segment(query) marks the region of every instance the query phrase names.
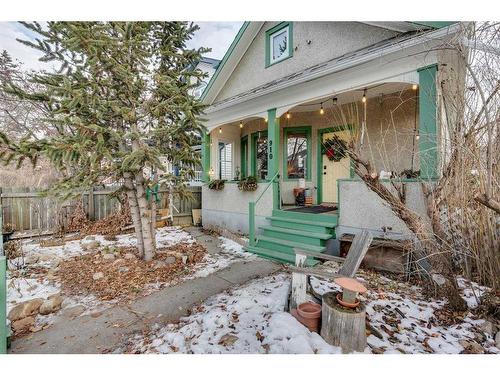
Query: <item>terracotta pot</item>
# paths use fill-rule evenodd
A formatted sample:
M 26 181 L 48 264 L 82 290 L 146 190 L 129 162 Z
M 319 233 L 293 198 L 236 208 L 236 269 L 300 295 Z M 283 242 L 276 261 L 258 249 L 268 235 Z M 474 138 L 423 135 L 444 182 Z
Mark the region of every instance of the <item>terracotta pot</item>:
M 312 332 L 318 332 L 319 326 L 319 322 L 321 315 L 321 305 L 311 302 L 306 302 L 301 304 L 300 304 L 296 310 L 292 310 L 292 315 L 295 317 Z
M 341 305 L 345 307 L 352 308 L 356 308 L 360 303 L 360 301 L 358 300 L 354 303 L 349 303 L 342 300 L 342 293 L 338 293 L 336 296 L 337 302 Z

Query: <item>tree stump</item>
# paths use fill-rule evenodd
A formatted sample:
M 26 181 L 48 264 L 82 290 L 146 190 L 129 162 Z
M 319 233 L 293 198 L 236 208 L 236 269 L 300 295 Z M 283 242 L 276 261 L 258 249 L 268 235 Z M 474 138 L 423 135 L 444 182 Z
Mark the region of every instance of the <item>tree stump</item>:
M 343 353 L 349 353 L 354 351 L 363 352 L 366 347 L 365 319 L 366 311 L 364 304 L 362 302 L 356 309 L 349 309 L 342 306 L 337 302 L 335 292 L 324 293 L 322 300 L 322 317 L 321 336 L 326 342 L 332 345 L 341 347 Z

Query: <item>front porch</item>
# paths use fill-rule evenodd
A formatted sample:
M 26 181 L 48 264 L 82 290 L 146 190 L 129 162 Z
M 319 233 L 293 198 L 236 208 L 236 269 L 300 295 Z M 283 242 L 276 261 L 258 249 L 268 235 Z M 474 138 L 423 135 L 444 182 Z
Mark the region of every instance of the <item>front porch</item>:
M 404 179 L 414 177 L 432 178 L 437 172 L 435 114 L 431 119 L 428 112 L 436 114 L 435 67 L 417 74 L 418 82 L 388 82 L 376 84 L 268 111 L 266 116 L 252 116 L 212 127 L 204 139 L 203 151 L 204 181 L 219 179 L 226 181 L 223 191 L 215 191 L 203 186 L 203 223 L 250 235 L 247 249 L 264 257 L 293 262 L 293 246 L 323 253 L 338 251 L 337 235 L 340 219 L 340 207 L 352 204 L 339 197 L 339 184 L 344 181 L 363 183 L 356 178 L 351 160 L 339 151 L 339 142 L 361 144 L 362 155 L 373 163 L 381 175 L 390 173 Z M 257 191 L 240 191 L 236 182 L 250 176 L 257 179 Z

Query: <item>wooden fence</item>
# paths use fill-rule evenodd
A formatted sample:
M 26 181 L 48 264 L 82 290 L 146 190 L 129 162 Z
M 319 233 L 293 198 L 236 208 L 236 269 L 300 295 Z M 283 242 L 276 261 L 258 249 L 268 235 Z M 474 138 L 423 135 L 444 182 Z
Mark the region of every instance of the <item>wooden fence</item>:
M 3 231 L 10 231 L 46 233 L 50 233 L 67 227 L 72 214 L 79 200 L 81 200 L 88 218 L 92 220 L 99 220 L 112 214 L 120 209 L 120 203 L 117 197 L 113 196 L 116 188 L 95 188 L 83 193 L 77 198 L 63 202 L 57 198 L 41 195 L 42 190 L 30 188 L 0 188 L 0 204 L 3 214 Z M 201 208 L 201 187 L 194 186 L 190 188 L 194 198 L 192 201 L 181 199 L 176 194 L 173 201 L 174 207 L 173 214 L 175 223 L 175 217 L 183 217 L 190 216 L 192 209 Z M 166 208 L 168 203 L 166 190 L 159 189 L 160 204 L 158 208 Z

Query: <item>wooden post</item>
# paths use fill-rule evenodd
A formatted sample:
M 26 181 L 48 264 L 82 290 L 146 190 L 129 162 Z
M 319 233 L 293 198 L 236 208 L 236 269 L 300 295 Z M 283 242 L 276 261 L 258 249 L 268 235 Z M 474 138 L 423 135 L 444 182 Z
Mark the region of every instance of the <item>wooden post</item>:
M 89 194 L 88 201 L 88 214 L 89 220 L 93 221 L 95 219 L 94 212 L 95 214 L 94 195 L 94 191 L 93 187 L 91 187 L 88 194 Z
M 337 301 L 335 292 L 328 292 L 323 295 L 322 310 L 322 319 L 321 336 L 326 342 L 332 345 L 341 347 L 343 353 L 349 353 L 354 351 L 359 352 L 363 352 L 366 347 L 365 318 L 366 314 L 365 306 L 361 303 L 356 309 L 350 309 L 342 307 Z
M 290 311 L 295 308 L 302 303 L 306 302 L 307 282 L 307 275 L 305 274 L 293 272 L 292 275 L 292 285 L 290 305 L 289 307 Z M 296 254 L 296 260 L 295 265 L 299 268 L 304 267 L 307 257 L 306 255 Z

